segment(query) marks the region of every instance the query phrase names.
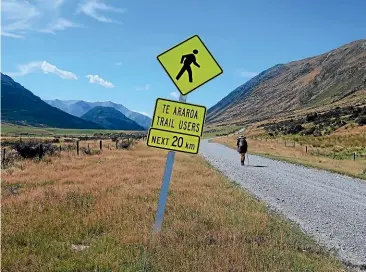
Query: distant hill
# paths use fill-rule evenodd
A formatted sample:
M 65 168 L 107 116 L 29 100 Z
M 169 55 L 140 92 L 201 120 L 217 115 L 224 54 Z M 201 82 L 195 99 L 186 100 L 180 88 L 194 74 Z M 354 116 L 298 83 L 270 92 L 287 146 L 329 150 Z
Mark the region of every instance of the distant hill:
M 73 129 L 102 129 L 103 127 L 93 122 L 84 120 L 69 114 L 57 108 L 53 107 L 46 103 L 38 97 L 8 76 L 1 73 L 1 116 L 2 122 L 4 122 L 21 125 L 28 125 L 38 127 L 72 128 Z
M 152 121 L 150 117 L 144 115 L 130 110 L 120 104 L 114 103 L 110 101 L 102 102 L 88 102 L 81 100 L 61 100 L 55 99 L 57 100 L 44 100 L 49 104 L 75 116 L 80 117 L 94 107 L 98 106 L 107 107 L 112 107 L 119 111 L 128 118 L 134 121 L 141 126 L 147 129 L 150 127 Z
M 119 111 L 112 107 L 96 106 L 89 110 L 89 111 L 80 117 L 86 120 L 92 120 L 107 129 L 126 130 L 146 130 L 135 122 L 128 118 Z
M 92 106 L 83 101 L 74 100 L 70 100 L 64 101 L 56 99 L 57 100 L 43 100 L 47 103 L 54 107 L 56 107 L 70 114 L 75 116 L 80 117 L 92 108 Z
M 275 66 L 261 73 L 237 88 L 208 110 L 206 124 L 218 124 L 239 123 L 251 121 L 257 121 L 288 114 L 298 110 L 328 105 L 341 100 L 345 101 L 352 96 L 358 96 L 362 99 L 361 95 L 366 88 L 366 40 L 358 40 L 318 56 Z

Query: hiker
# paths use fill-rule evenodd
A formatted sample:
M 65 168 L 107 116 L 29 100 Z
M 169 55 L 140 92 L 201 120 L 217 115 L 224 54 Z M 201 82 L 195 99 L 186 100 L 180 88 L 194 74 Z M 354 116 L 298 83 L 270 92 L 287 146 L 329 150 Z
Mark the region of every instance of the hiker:
M 240 136 L 237 140 L 237 149 L 240 154 L 241 161 L 241 165 L 244 165 L 245 155 L 247 151 L 248 147 L 247 140 L 246 142 L 246 137 L 242 136 Z

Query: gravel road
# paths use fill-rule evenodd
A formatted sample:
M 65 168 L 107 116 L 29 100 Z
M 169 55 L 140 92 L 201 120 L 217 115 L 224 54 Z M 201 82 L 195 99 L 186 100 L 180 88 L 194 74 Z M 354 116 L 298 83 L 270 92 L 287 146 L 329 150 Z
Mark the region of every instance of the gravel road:
M 237 151 L 216 143 L 211 143 L 207 140 L 202 140 L 200 147 L 200 154 L 216 168 L 230 179 L 237 182 L 255 196 L 267 203 L 270 208 L 277 211 L 298 224 L 304 231 L 310 235 L 320 244 L 330 249 L 336 250 L 341 260 L 353 266 L 359 271 L 366 271 L 366 182 L 361 180 L 327 172 L 249 154 L 249 167 L 247 158 L 245 162 L 246 166 L 241 166 L 239 155 Z

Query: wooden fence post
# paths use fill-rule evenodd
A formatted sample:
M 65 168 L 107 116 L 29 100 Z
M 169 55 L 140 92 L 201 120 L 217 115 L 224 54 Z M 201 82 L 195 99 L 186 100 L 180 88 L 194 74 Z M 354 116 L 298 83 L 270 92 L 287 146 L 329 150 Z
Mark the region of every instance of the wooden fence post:
M 118 149 L 118 138 L 116 141 L 116 149 Z
M 43 157 L 43 152 L 44 152 L 43 148 L 43 144 L 40 144 L 39 149 L 39 159 L 42 159 Z
M 295 140 L 293 146 L 295 149 Z
M 88 151 L 90 148 L 90 146 L 88 142 Z
M 102 150 L 102 140 L 100 140 L 100 150 Z
M 77 142 L 77 155 L 79 155 L 79 139 Z
M 306 145 L 306 154 L 308 151 L 308 147 Z
M 3 152 L 2 163 L 4 166 L 5 162 L 6 154 L 6 150 L 4 147 Z
M 59 151 L 60 149 L 60 153 L 61 155 L 62 147 L 62 146 L 60 144 Z
M 353 158 L 354 162 L 356 159 L 356 153 L 354 151 Z

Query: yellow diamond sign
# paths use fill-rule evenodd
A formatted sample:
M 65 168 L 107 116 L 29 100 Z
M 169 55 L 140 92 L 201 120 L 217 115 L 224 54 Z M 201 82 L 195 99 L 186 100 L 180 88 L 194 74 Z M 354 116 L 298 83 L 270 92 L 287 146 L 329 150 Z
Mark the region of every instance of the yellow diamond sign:
M 219 75 L 223 73 L 223 71 L 197 34 L 196 35 L 169 49 L 158 56 L 158 60 L 182 95 L 186 95 Z

